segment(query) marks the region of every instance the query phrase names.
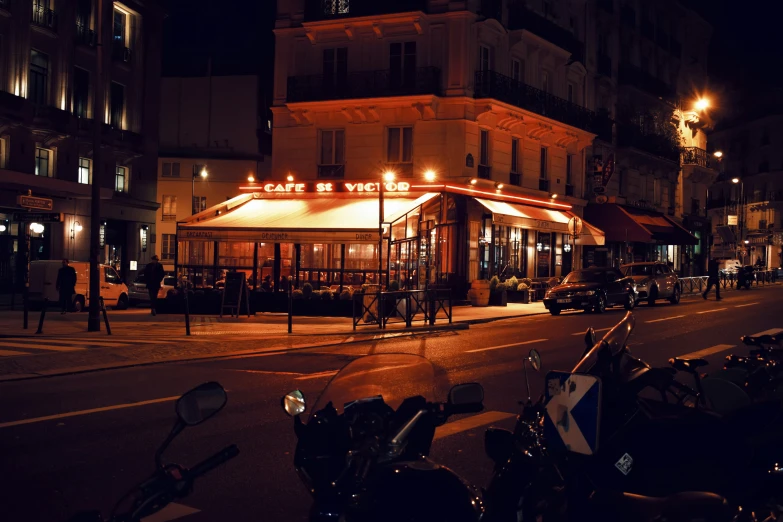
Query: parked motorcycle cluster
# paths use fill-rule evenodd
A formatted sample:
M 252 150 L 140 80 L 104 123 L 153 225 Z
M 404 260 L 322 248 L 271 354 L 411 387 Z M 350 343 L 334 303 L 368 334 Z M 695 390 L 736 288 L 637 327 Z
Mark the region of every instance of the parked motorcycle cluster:
M 528 397 L 512 431 L 491 427 L 485 433 L 485 453 L 494 463 L 494 473 L 487 487 L 479 490 L 428 457 L 436 431 L 452 415 L 483 411 L 484 390 L 477 382 L 452 386 L 446 402 L 435 401 L 436 377 L 435 367 L 423 357 L 403 354 L 370 355 L 354 360 L 334 376 L 312 408 L 306 423 L 301 419 L 308 406 L 302 391 L 294 390 L 281 399 L 284 410 L 293 417 L 297 445 L 293 465 L 314 499 L 309 515 L 312 522 L 469 522 L 651 521 L 772 522 L 783 515 L 783 445 L 783 386 L 783 333 L 741 338 L 752 350 L 748 356 L 728 355 L 723 370 L 708 376 L 699 372 L 706 360 L 673 358 L 665 368 L 655 368 L 632 355 L 626 344 L 636 323 L 631 312 L 598 342 L 592 329 L 585 334 L 585 350 L 571 372 L 549 372 L 545 378 L 545 394 L 532 401 L 527 366 L 539 372 L 543 361 L 535 349 L 522 361 Z M 239 454 L 233 444 L 189 470 L 176 464 L 162 465 L 162 452 L 184 428 L 207 420 L 226 405 L 226 393 L 218 383 L 206 383 L 183 395 L 176 404 L 178 421 L 156 454 L 154 475 L 134 489 L 135 496 L 128 509 L 108 519 L 115 522 L 136 522 L 191 492 L 194 479 Z M 98 512 L 78 515 L 72 521 L 101 522 Z

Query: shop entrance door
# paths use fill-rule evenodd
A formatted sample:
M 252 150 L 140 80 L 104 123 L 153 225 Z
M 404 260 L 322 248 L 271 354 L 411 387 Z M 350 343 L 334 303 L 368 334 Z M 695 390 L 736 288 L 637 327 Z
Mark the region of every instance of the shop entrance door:
M 418 281 L 416 277 L 417 248 L 418 240 L 407 240 L 392 244 L 391 251 L 390 268 L 391 280 L 399 281 L 400 289 L 414 289 L 418 288 Z
M 543 278 L 553 276 L 552 261 L 552 234 L 547 232 L 537 232 L 536 251 L 536 277 Z

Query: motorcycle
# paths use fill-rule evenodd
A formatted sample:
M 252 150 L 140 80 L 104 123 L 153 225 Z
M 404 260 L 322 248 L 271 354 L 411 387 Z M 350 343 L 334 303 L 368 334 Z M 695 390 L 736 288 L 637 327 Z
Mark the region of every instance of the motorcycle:
M 283 409 L 294 418 L 294 431 L 298 440 L 294 460 L 295 469 L 314 499 L 310 512 L 311 521 L 383 522 L 388 521 L 466 522 L 479 520 L 483 507 L 478 492 L 449 469 L 428 459 L 436 427 L 444 424 L 450 415 L 479 412 L 483 409 L 483 388 L 475 383 L 452 386 L 446 403 L 434 401 L 435 370 L 431 363 L 421 356 L 398 354 L 368 355 L 351 362 L 333 377 L 316 402 L 306 424 L 300 419 L 307 407 L 302 391 L 294 390 L 281 399 Z
M 783 330 L 773 335 L 744 336 L 740 339 L 747 346 L 754 347 L 746 357 L 734 354 L 726 356 L 723 369 L 720 376 L 729 380 L 740 386 L 754 399 L 774 398 L 783 398 L 783 345 Z
M 626 344 L 635 323 L 630 313 L 598 343 L 593 332 L 588 329 L 585 352 L 570 374 L 598 377 L 602 391 L 596 452 L 583 455 L 568 451 L 557 438 L 544 436 L 546 424 L 551 434 L 566 417 L 553 419 L 543 399 L 535 403 L 528 399 L 513 432 L 491 428 L 485 435 L 485 451 L 496 464 L 495 472 L 484 496 L 487 513 L 494 520 L 568 520 L 587 513 L 605 520 L 651 520 L 661 517 L 671 520 L 733 520 L 740 506 L 763 507 L 779 488 L 780 469 L 765 453 L 774 443 L 755 447 L 747 442 L 747 432 L 764 425 L 768 409 L 740 408 L 738 414 L 722 416 L 699 406 L 699 391 L 677 382 L 675 368 L 654 368 L 632 356 Z M 674 365 L 693 374 L 701 364 L 698 360 L 676 359 Z M 528 358 L 534 368 L 540 365 L 540 356 L 532 352 Z M 744 393 L 731 383 L 724 381 L 714 387 L 729 386 Z M 551 374 L 546 377 L 549 391 L 553 385 Z M 685 404 L 684 397 L 689 397 L 695 404 Z M 770 516 L 777 516 L 777 509 L 772 507 Z
M 237 446 L 232 444 L 189 469 L 175 463 L 163 464 L 162 458 L 164 452 L 176 437 L 187 427 L 195 426 L 204 422 L 219 412 L 227 403 L 227 396 L 222 386 L 216 382 L 207 382 L 187 392 L 178 399 L 175 406 L 177 420 L 169 434 L 155 453 L 155 470 L 150 477 L 133 488 L 117 502 L 108 518 L 104 519 L 99 511 L 82 512 L 69 519 L 69 522 L 137 522 L 158 512 L 175 500 L 186 497 L 192 492 L 195 480 L 240 454 Z M 117 512 L 121 504 L 134 496 L 129 508 L 122 512 Z

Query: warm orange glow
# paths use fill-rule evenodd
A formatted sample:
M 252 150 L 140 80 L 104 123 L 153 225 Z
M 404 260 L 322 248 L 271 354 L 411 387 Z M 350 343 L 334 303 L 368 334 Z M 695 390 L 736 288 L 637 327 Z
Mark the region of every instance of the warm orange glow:
M 501 189 L 505 186 L 504 185 L 503 183 L 497 182 L 495 185 L 496 189 L 500 190 Z
M 712 154 L 717 158 L 722 158 L 723 154 L 723 152 L 721 151 L 716 151 Z
M 735 177 L 736 178 L 732 178 L 732 183 L 736 184 L 740 183 L 740 179 Z
M 294 179 L 293 175 L 289 174 L 287 177 L 287 181 L 292 182 L 294 181 Z
M 696 101 L 694 106 L 697 111 L 702 111 L 710 107 L 710 103 L 708 99 L 706 98 L 701 98 Z
M 446 184 L 416 185 L 411 184 L 410 190 L 420 189 L 429 192 L 444 190 L 452 192 L 470 195 L 483 195 L 499 201 L 521 202 L 545 207 L 569 210 L 573 208 L 572 205 L 565 203 L 559 203 L 549 200 L 544 200 L 527 197 L 510 195 L 511 194 L 499 194 L 496 192 L 491 192 L 463 186 L 455 186 Z
M 395 177 L 395 173 L 393 171 L 389 170 L 384 173 L 383 176 L 384 181 L 389 182 L 390 182 L 394 181 Z
M 435 172 L 433 170 L 429 169 L 430 170 L 425 171 L 424 176 L 425 180 L 429 182 L 433 182 L 435 180 L 436 176 Z
M 252 184 L 255 180 L 254 176 L 251 174 L 252 175 L 248 175 L 247 179 L 249 183 L 250 181 Z
M 553 199 L 555 199 L 559 196 L 557 195 L 559 194 L 553 193 L 549 196 Z
M 478 181 L 476 178 L 472 178 L 470 181 L 471 186 L 472 185 L 476 185 Z

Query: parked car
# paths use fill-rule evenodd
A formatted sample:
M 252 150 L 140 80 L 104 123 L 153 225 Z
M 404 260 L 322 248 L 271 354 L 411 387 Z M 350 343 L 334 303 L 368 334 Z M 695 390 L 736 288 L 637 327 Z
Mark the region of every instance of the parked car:
M 59 301 L 59 294 L 56 288 L 56 282 L 58 271 L 62 266 L 62 260 L 39 260 L 30 262 L 30 277 L 29 298 L 32 303 L 41 302 L 47 298 L 51 304 Z M 126 309 L 129 302 L 129 290 L 112 266 L 105 265 L 98 265 L 101 272 L 100 295 L 104 300 L 105 305 L 117 309 Z M 76 270 L 77 278 L 73 300 L 73 309 L 78 312 L 86 309 L 86 305 L 89 301 L 89 282 L 90 262 L 74 261 L 69 264 Z
M 552 315 L 559 315 L 562 310 L 577 309 L 588 311 L 593 310 L 597 313 L 603 313 L 608 306 L 622 305 L 628 310 L 633 309 L 637 301 L 637 297 L 633 279 L 625 276 L 616 268 L 588 268 L 574 271 L 568 274 L 559 285 L 553 287 L 546 292 L 543 303 Z
M 140 271 L 133 282 L 130 286 L 129 295 L 131 304 L 149 303 L 149 294 L 146 285 L 144 273 Z M 177 288 L 176 275 L 172 272 L 166 272 L 160 289 L 157 296 L 158 299 L 165 299 L 169 293 Z
M 673 304 L 678 304 L 680 300 L 682 289 L 677 274 L 664 262 L 640 262 L 623 265 L 621 269 L 625 276 L 633 278 L 638 296 L 638 301 L 646 300 L 649 306 L 653 306 L 658 299 L 667 299 Z

